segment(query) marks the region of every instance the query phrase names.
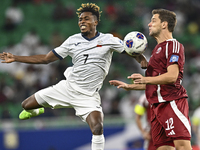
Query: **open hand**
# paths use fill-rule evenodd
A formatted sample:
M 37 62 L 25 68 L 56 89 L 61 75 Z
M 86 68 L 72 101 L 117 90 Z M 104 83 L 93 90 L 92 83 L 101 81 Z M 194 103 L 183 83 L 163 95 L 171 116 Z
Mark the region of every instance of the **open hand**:
M 132 79 L 133 81 L 133 83 L 138 84 L 146 84 L 145 77 L 144 77 L 140 74 L 133 74 L 130 76 L 128 76 L 128 79 Z
M 13 54 L 5 52 L 1 53 L 0 54 L 0 59 L 4 61 L 0 61 L 3 63 L 10 63 L 15 61 L 14 56 Z
M 122 88 L 126 90 L 130 90 L 127 83 L 122 82 L 122 81 L 115 80 L 111 80 L 109 81 L 110 85 L 118 86 L 116 87 L 118 88 Z

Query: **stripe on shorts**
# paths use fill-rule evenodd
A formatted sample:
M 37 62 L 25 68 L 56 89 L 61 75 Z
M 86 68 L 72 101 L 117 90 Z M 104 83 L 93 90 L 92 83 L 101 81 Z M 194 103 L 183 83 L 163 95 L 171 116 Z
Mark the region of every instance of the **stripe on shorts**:
M 176 104 L 174 100 L 170 102 L 170 104 L 173 110 L 177 116 L 181 121 L 187 129 L 191 136 L 191 128 L 190 124 L 188 120 L 182 113 L 182 111 L 181 113 L 179 109 L 178 109 Z

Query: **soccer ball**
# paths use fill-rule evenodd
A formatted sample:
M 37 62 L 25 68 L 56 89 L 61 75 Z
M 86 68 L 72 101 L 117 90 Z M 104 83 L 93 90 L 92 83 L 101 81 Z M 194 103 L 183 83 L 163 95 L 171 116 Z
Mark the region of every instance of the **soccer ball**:
M 146 38 L 145 35 L 140 32 L 137 31 L 133 31 L 129 33 L 124 37 L 124 48 L 127 53 L 132 56 L 140 55 L 140 54 L 144 53 L 147 47 L 147 45 L 148 43 Z

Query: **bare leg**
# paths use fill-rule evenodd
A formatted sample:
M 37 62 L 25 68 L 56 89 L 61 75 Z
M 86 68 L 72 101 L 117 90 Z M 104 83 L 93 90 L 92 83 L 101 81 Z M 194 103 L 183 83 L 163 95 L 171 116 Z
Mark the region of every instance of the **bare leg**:
M 159 150 L 175 150 L 175 148 L 174 147 L 165 145 L 166 146 L 161 146 L 158 148 L 156 149 Z
M 176 150 L 192 150 L 191 144 L 189 140 L 174 140 L 174 143 Z
M 39 115 L 43 113 L 44 113 L 44 108 L 40 108 L 43 106 L 40 106 L 36 100 L 34 95 L 32 95 L 22 102 L 22 106 L 25 110 L 22 111 L 19 115 L 19 119 L 23 120 L 30 119 L 32 117 L 34 117 Z
M 88 124 L 90 127 L 92 134 L 93 134 L 92 139 L 92 146 L 91 144 L 92 150 L 104 150 L 104 145 L 105 141 L 103 133 L 103 115 L 102 113 L 97 111 L 92 111 L 94 112 L 91 112 L 88 116 L 86 120 Z
M 86 120 L 88 124 L 89 125 L 93 135 L 99 135 L 103 134 L 103 116 L 101 112 L 97 111 L 92 111 L 94 112 L 91 112 L 88 116 Z
M 27 99 L 22 102 L 22 107 L 26 110 L 28 110 L 40 108 L 43 106 L 40 106 L 36 100 L 34 95 L 31 96 L 27 98 Z

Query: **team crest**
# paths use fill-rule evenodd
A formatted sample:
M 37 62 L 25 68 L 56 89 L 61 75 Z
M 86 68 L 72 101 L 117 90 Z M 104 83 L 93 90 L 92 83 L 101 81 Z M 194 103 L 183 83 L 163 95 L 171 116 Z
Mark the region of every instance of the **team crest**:
M 102 41 L 98 41 L 97 44 L 98 42 L 97 47 L 102 47 L 103 43 Z
M 163 48 L 159 47 L 156 52 L 156 54 L 160 53 L 162 49 Z

